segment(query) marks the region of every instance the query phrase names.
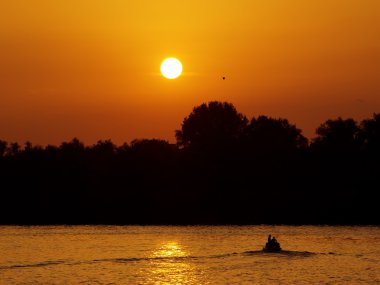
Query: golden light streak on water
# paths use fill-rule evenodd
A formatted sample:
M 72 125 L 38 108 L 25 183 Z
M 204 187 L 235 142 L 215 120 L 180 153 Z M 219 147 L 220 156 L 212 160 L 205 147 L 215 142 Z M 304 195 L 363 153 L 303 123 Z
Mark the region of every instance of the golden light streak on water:
M 150 275 L 147 279 L 152 281 L 152 284 L 162 285 L 189 284 L 202 284 L 196 277 L 196 269 L 194 264 L 188 262 L 186 258 L 190 257 L 190 254 L 184 250 L 180 243 L 172 241 L 162 243 L 156 250 L 152 252 L 151 268 Z
M 170 284 L 193 285 L 220 284 L 380 284 L 380 227 L 274 226 L 203 226 L 184 227 L 164 226 L 88 226 L 14 227 L 0 226 L 0 285 L 43 285 L 124 284 L 157 285 Z M 285 252 L 272 254 L 261 251 L 269 233 L 276 236 Z

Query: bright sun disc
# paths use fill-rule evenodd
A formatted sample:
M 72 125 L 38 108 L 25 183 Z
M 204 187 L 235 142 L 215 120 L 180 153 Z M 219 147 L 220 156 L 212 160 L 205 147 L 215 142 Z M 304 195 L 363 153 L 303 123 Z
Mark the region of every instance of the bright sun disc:
M 170 79 L 174 79 L 180 76 L 182 72 L 182 65 L 180 61 L 178 59 L 174 58 L 167 58 L 162 62 L 160 70 L 161 70 L 162 75 L 166 78 Z

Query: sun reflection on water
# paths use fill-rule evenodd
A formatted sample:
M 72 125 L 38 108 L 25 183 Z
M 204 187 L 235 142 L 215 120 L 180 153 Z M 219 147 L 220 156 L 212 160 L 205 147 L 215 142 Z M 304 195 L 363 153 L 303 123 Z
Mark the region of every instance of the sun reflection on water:
M 157 258 L 161 258 L 180 257 L 184 257 L 189 256 L 187 252 L 183 249 L 181 245 L 176 242 L 169 242 L 161 245 L 158 249 L 153 252 L 152 256 Z
M 200 284 L 203 282 L 198 282 L 196 274 L 196 269 L 195 265 L 188 260 L 189 254 L 179 243 L 175 242 L 167 242 L 164 243 L 151 253 L 151 258 L 152 256 L 151 266 L 149 270 L 149 275 L 148 280 L 154 284 Z

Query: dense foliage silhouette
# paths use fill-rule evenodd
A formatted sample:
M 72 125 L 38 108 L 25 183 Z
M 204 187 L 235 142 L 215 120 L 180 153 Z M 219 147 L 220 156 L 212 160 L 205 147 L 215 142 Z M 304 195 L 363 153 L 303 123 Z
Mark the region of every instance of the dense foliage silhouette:
M 195 107 L 176 132 L 177 145 L 158 139 L 143 139 L 117 146 L 110 140 L 102 140 L 91 146 L 87 146 L 77 138 L 57 146 L 34 146 L 30 141 L 21 146 L 17 143 L 0 140 L 0 224 L 247 224 L 270 223 L 305 224 L 380 224 L 380 217 L 377 206 L 380 188 L 380 113 L 359 123 L 351 119 L 338 118 L 326 121 L 317 128 L 315 137 L 310 142 L 302 135 L 302 131 L 285 119 L 262 116 L 254 117 L 250 120 L 238 112 L 232 104 L 225 102 L 211 102 Z
M 216 157 L 220 156 L 232 151 L 237 147 L 242 138 L 247 127 L 247 118 L 238 112 L 232 104 L 225 102 L 217 102 L 215 101 L 195 107 L 190 115 L 184 119 L 181 129 L 176 131 L 177 145 L 194 155 L 205 158 Z

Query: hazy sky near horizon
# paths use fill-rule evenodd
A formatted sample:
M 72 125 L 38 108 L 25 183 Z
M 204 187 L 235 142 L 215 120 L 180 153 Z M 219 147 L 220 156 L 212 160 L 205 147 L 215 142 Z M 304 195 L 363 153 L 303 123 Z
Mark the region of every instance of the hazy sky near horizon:
M 328 118 L 351 117 L 360 120 L 380 111 L 380 0 L 237 0 L 231 1 L 125 0 L 33 0 L 13 0 L 0 3 L 0 139 L 22 143 L 28 140 L 38 144 L 57 144 L 75 136 L 90 145 L 100 139 L 111 139 L 117 144 L 137 138 L 161 138 L 174 142 L 174 132 L 195 105 L 215 100 L 232 102 L 239 111 L 249 117 L 263 115 L 287 118 L 301 128 L 308 137 L 312 137 L 317 126 Z M 164 79 L 159 72 L 161 60 L 173 55 L 182 61 L 184 72 L 180 78 L 173 80 Z

